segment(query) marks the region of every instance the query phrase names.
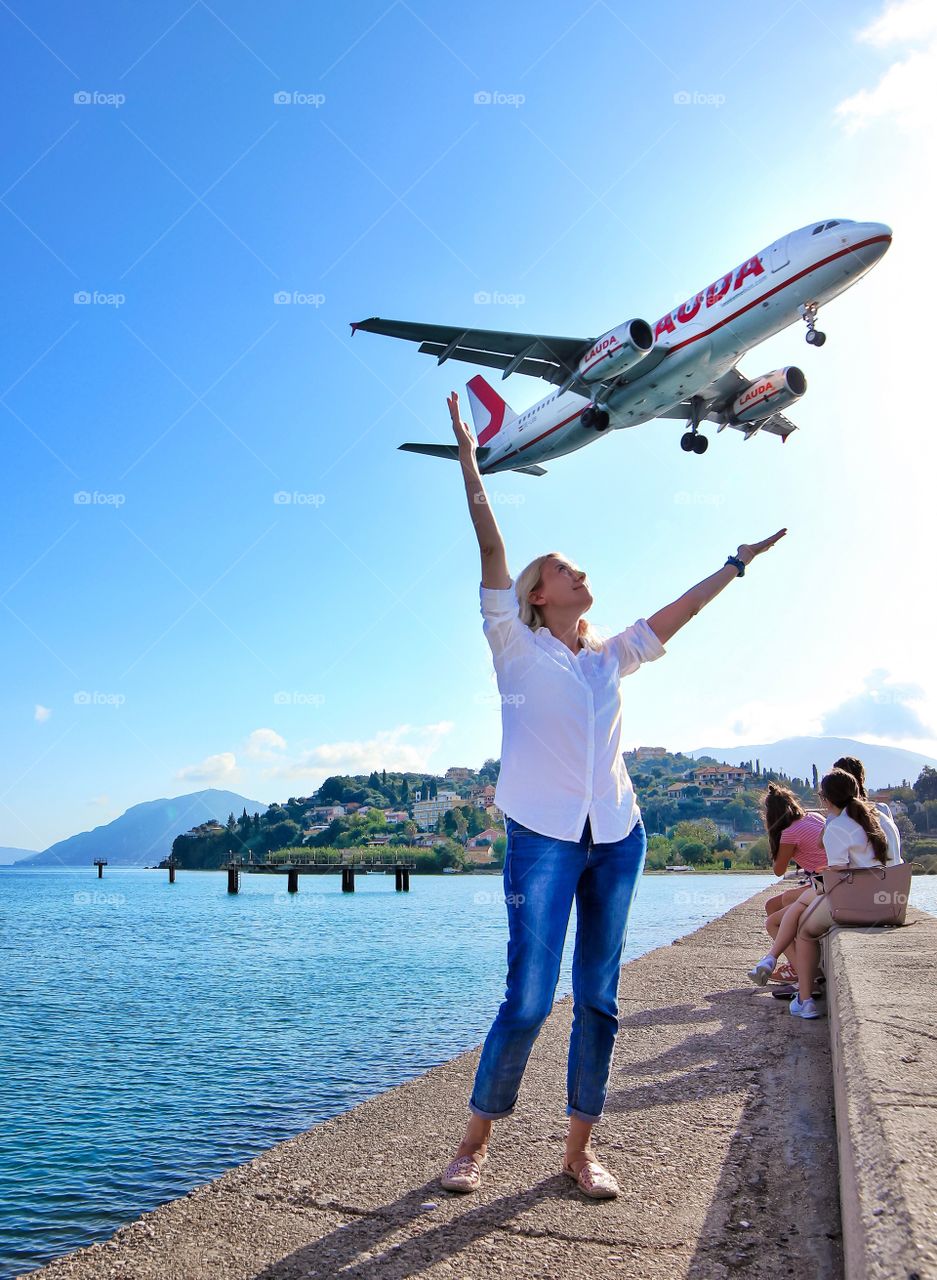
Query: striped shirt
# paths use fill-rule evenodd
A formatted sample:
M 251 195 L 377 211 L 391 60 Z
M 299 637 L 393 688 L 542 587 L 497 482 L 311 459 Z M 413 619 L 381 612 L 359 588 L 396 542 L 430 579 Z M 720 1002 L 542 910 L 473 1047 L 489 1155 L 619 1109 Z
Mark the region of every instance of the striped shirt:
M 787 827 L 780 835 L 780 852 L 787 853 L 789 860 L 793 860 L 804 871 L 817 871 L 827 866 L 827 855 L 820 843 L 820 836 L 824 828 L 824 819 L 820 814 L 807 813 Z

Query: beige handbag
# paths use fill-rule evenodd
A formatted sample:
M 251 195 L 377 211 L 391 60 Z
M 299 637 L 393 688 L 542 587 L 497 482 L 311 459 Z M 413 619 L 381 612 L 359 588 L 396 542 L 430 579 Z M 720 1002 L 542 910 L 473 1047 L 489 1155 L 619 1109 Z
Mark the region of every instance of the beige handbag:
M 824 896 L 835 924 L 845 926 L 904 925 L 911 884 L 912 867 L 910 863 L 902 862 L 894 865 L 862 868 L 829 867 L 818 873 L 818 879 L 822 879 Z

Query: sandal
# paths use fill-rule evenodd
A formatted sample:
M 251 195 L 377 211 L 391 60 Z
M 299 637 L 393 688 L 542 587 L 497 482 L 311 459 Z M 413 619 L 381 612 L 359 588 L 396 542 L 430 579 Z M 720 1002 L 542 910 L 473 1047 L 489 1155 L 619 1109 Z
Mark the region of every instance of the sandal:
M 583 1192 L 591 1198 L 606 1199 L 617 1197 L 620 1193 L 620 1187 L 614 1176 L 598 1161 L 587 1158 L 577 1173 L 564 1159 L 563 1173 L 572 1178 Z
M 487 1152 L 476 1152 L 457 1156 L 450 1162 L 440 1180 L 441 1187 L 454 1191 L 471 1192 L 478 1188 L 481 1181 L 481 1170 L 488 1159 Z

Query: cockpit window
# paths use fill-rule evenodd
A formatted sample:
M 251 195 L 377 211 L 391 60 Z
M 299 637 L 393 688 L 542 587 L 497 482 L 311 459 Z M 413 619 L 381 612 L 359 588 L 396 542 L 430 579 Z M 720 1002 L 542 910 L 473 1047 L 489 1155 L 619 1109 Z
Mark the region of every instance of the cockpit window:
M 827 221 L 825 224 L 820 224 L 814 228 L 811 234 L 814 235 L 836 226 L 840 225 L 840 221 L 838 220 Z
M 824 229 L 824 224 L 820 224 L 814 228 L 811 234 L 816 235 Z
M 834 220 L 826 223 L 825 226 L 827 230 L 838 225 L 840 225 L 838 220 Z

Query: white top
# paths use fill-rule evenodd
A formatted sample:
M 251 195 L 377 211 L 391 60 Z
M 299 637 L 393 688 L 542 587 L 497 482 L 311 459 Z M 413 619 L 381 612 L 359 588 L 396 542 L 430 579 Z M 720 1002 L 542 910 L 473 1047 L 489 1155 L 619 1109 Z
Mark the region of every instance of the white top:
M 852 867 L 858 869 L 883 866 L 875 854 L 864 829 L 843 810 L 840 814 L 827 820 L 823 832 L 823 843 L 828 865 L 832 867 Z M 886 865 L 895 865 L 901 861 L 900 854 L 892 846 L 890 838 Z M 880 813 L 879 818 L 887 837 L 886 816 Z
M 502 708 L 501 768 L 494 801 L 509 817 L 537 832 L 563 841 L 579 841 L 588 816 L 594 843 L 611 843 L 627 837 L 641 815 L 622 755 L 621 678 L 666 652 L 645 618 L 607 640 L 600 652 L 584 648 L 576 655 L 544 626 L 534 631 L 520 620 L 514 581 L 507 588 L 479 587 L 484 632 L 492 652 Z
M 889 806 L 883 802 L 874 802 L 872 806 L 876 809 L 878 818 L 888 841 L 889 848 L 888 853 L 889 865 L 903 861 L 900 851 L 900 834 Z

